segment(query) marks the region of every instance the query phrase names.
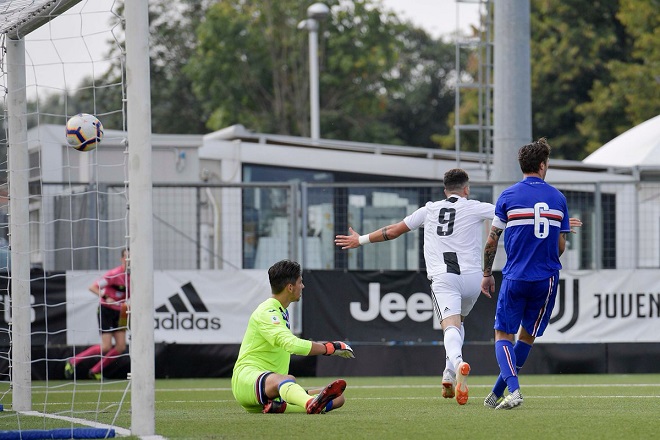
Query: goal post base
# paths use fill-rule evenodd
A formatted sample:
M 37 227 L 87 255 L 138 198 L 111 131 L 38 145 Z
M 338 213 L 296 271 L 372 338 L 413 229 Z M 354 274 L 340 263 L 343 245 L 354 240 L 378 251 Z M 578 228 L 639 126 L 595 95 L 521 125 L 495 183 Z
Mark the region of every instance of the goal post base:
M 5 431 L 0 431 L 0 440 L 33 440 L 56 439 L 90 439 L 115 438 L 115 429 L 87 428 L 63 428 L 61 429 L 39 430 Z

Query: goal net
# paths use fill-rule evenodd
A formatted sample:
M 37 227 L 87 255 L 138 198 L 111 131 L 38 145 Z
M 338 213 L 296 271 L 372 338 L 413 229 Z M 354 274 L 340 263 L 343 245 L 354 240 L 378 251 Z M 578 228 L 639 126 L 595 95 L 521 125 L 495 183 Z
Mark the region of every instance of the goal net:
M 131 230 L 149 231 L 151 222 L 151 183 L 147 0 L 124 2 L 116 0 L 9 0 L 0 2 L 0 26 L 3 127 L 0 145 L 0 427 L 0 438 L 104 438 L 119 435 L 154 435 L 153 298 L 153 270 L 150 232 L 133 238 Z M 122 289 L 102 279 L 113 268 L 134 278 L 126 288 L 131 293 L 136 278 L 140 279 L 140 299 L 132 298 L 125 350 L 122 346 L 122 331 L 109 340 L 98 331 L 108 325 L 99 316 L 100 303 L 117 299 L 108 289 Z M 65 132 L 67 120 L 78 113 L 92 113 L 103 124 L 104 136 L 97 149 L 84 152 L 68 147 Z M 128 71 L 134 73 L 135 81 L 126 81 Z M 126 269 L 121 269 L 124 255 L 128 255 Z

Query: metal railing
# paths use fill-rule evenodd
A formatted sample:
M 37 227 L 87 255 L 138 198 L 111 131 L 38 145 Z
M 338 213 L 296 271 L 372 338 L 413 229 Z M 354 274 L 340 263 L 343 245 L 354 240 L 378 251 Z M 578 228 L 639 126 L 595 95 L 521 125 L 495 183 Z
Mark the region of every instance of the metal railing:
M 428 201 L 444 198 L 441 187 L 431 183 L 269 183 L 232 184 L 155 184 L 153 191 L 154 265 L 157 270 L 186 269 L 265 269 L 279 259 L 288 258 L 300 261 L 306 269 L 396 270 L 424 270 L 422 233 L 412 231 L 396 240 L 346 252 L 334 246 L 334 235 L 347 233 L 349 226 L 361 233 L 366 233 L 388 224 L 396 223 Z M 575 270 L 660 268 L 660 202 L 660 182 L 609 182 L 591 183 L 576 182 L 556 185 L 567 197 L 570 215 L 581 218 L 585 224 L 578 233 L 570 237 L 568 248 L 562 259 L 565 268 Z M 55 190 L 54 184 L 44 184 L 43 193 L 33 197 L 32 214 L 41 220 L 31 226 L 32 263 L 48 270 L 91 269 L 111 267 L 116 261 L 116 251 L 125 244 L 127 209 L 125 185 L 96 187 L 85 185 L 68 185 L 68 190 L 62 193 L 62 183 Z M 504 184 L 471 182 L 471 197 L 494 203 L 493 193 Z M 484 239 L 489 226 L 484 225 Z

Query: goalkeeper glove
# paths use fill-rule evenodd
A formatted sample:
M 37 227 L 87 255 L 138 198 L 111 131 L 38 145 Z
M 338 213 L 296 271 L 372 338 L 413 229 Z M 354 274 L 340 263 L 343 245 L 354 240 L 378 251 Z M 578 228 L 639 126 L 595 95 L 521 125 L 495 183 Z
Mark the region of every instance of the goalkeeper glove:
M 347 344 L 343 342 L 339 341 L 335 341 L 331 342 L 327 342 L 324 344 L 326 348 L 325 356 L 338 356 L 346 358 L 354 358 L 355 356 L 353 351 L 351 347 Z

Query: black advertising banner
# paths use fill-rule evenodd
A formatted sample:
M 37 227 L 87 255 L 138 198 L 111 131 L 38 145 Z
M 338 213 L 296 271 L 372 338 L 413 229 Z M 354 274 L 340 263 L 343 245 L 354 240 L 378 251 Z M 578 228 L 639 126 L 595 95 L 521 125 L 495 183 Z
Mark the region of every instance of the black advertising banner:
M 31 270 L 30 294 L 32 333 L 31 338 L 32 346 L 50 346 L 66 344 L 66 278 L 64 273 L 47 273 Z M 0 275 L 0 347 L 8 347 L 10 343 L 9 325 L 11 321 L 9 277 L 6 272 Z
M 342 340 L 379 343 L 420 342 L 430 343 L 443 340 L 442 331 L 434 313 L 429 280 L 424 272 L 396 271 L 311 271 L 304 271 L 303 280 L 305 287 L 303 294 L 303 337 L 314 340 Z M 495 300 L 481 297 L 465 322 L 469 324 L 466 340 L 481 340 L 490 341 L 493 337 L 493 327 Z

